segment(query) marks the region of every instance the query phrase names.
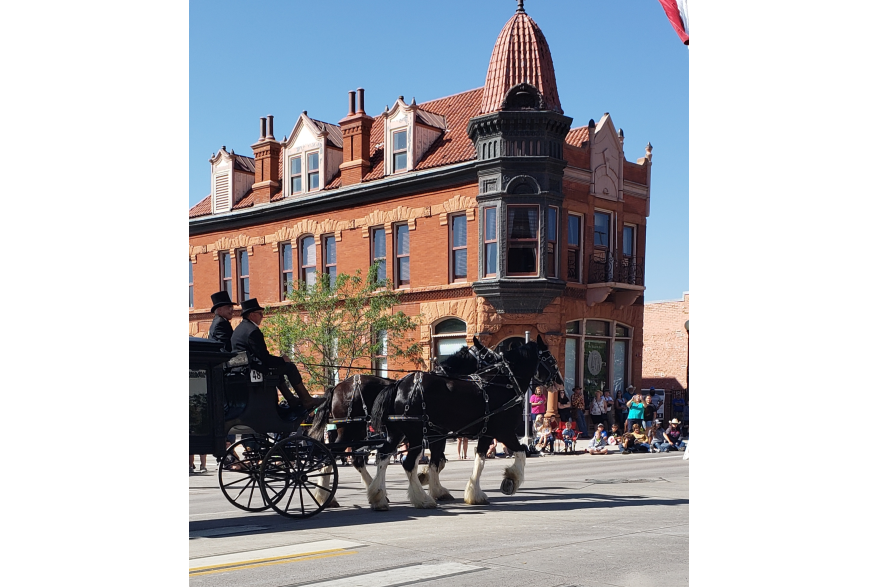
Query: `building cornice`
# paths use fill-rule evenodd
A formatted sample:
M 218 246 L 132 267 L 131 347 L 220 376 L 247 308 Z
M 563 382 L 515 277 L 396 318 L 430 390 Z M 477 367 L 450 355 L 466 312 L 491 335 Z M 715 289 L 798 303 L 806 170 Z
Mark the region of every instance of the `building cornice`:
M 303 197 L 289 198 L 270 204 L 201 217 L 189 219 L 189 236 L 205 235 L 217 231 L 239 229 L 270 222 L 287 220 L 291 217 L 328 212 L 347 207 L 371 204 L 424 191 L 447 188 L 466 183 L 477 184 L 477 167 L 481 162 L 474 160 L 458 164 L 386 177 L 382 179 L 332 190 L 309 193 Z

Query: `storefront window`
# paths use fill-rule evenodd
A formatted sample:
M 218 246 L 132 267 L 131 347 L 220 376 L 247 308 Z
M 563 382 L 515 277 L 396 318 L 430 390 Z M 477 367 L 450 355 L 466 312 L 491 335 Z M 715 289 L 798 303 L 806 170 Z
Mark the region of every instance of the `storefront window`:
M 568 321 L 566 325 L 565 381 L 568 391 L 577 383 L 582 386 L 587 398 L 592 399 L 597 392 L 625 390 L 629 382 L 629 367 L 631 328 L 613 321 L 601 320 Z M 584 321 L 584 338 L 580 334 L 582 327 Z

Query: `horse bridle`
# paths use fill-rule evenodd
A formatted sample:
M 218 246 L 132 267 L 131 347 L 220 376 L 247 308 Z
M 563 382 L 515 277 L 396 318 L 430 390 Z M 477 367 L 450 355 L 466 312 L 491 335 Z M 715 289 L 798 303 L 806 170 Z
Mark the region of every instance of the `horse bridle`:
M 557 361 L 550 352 L 550 350 L 539 350 L 540 365 L 546 368 L 550 374 L 544 381 L 538 377 L 539 368 L 533 378 L 533 380 L 539 385 L 547 385 L 555 381 L 553 381 L 560 371 Z M 548 358 L 545 358 L 546 354 Z

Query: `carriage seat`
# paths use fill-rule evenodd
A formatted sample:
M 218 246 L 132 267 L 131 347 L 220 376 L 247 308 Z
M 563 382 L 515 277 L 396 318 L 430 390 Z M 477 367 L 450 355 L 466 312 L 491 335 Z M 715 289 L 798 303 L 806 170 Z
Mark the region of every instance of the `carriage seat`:
M 225 374 L 225 397 L 224 414 L 226 429 L 234 433 L 254 433 L 266 434 L 272 432 L 295 432 L 308 413 L 301 406 L 285 407 L 278 404 L 278 395 L 277 386 L 281 376 L 272 370 L 263 375 L 263 380 L 259 382 L 250 382 L 250 369 L 238 366 Z M 245 361 L 247 356 L 243 352 Z

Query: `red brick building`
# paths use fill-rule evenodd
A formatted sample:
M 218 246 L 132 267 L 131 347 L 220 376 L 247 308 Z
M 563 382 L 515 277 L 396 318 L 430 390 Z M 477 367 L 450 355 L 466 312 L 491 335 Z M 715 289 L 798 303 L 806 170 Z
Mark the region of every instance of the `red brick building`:
M 642 382 L 642 388 L 653 387 L 670 391 L 688 390 L 689 342 L 688 326 L 689 314 L 689 293 L 685 292 L 682 299 L 676 300 L 651 302 L 644 304 Z
M 649 214 L 651 144 L 635 162 L 625 159 L 624 136 L 607 113 L 576 128 L 562 109 L 548 42 L 532 18 L 520 7 L 500 31 L 491 56 L 482 55 L 487 71 L 485 86 L 420 104 L 402 97 L 376 116 L 367 114 L 364 90 L 350 92 L 348 112 L 339 112 L 338 124 L 314 120 L 305 112 L 289 122 L 287 137 L 276 139 L 273 116 L 264 117 L 249 158 L 222 147 L 211 159 L 211 193 L 190 210 L 190 334 L 203 337 L 210 326 L 210 294 L 225 287 L 236 302 L 256 296 L 263 305 L 281 304 L 291 279 L 313 279 L 314 273 L 352 273 L 378 260 L 384 263 L 386 276 L 400 293 L 404 311 L 423 318 L 418 336 L 426 360 L 442 355 L 477 336 L 490 346 L 542 335 L 561 364 L 570 389 L 575 381 L 591 389 L 616 389 L 641 382 L 646 219 Z

